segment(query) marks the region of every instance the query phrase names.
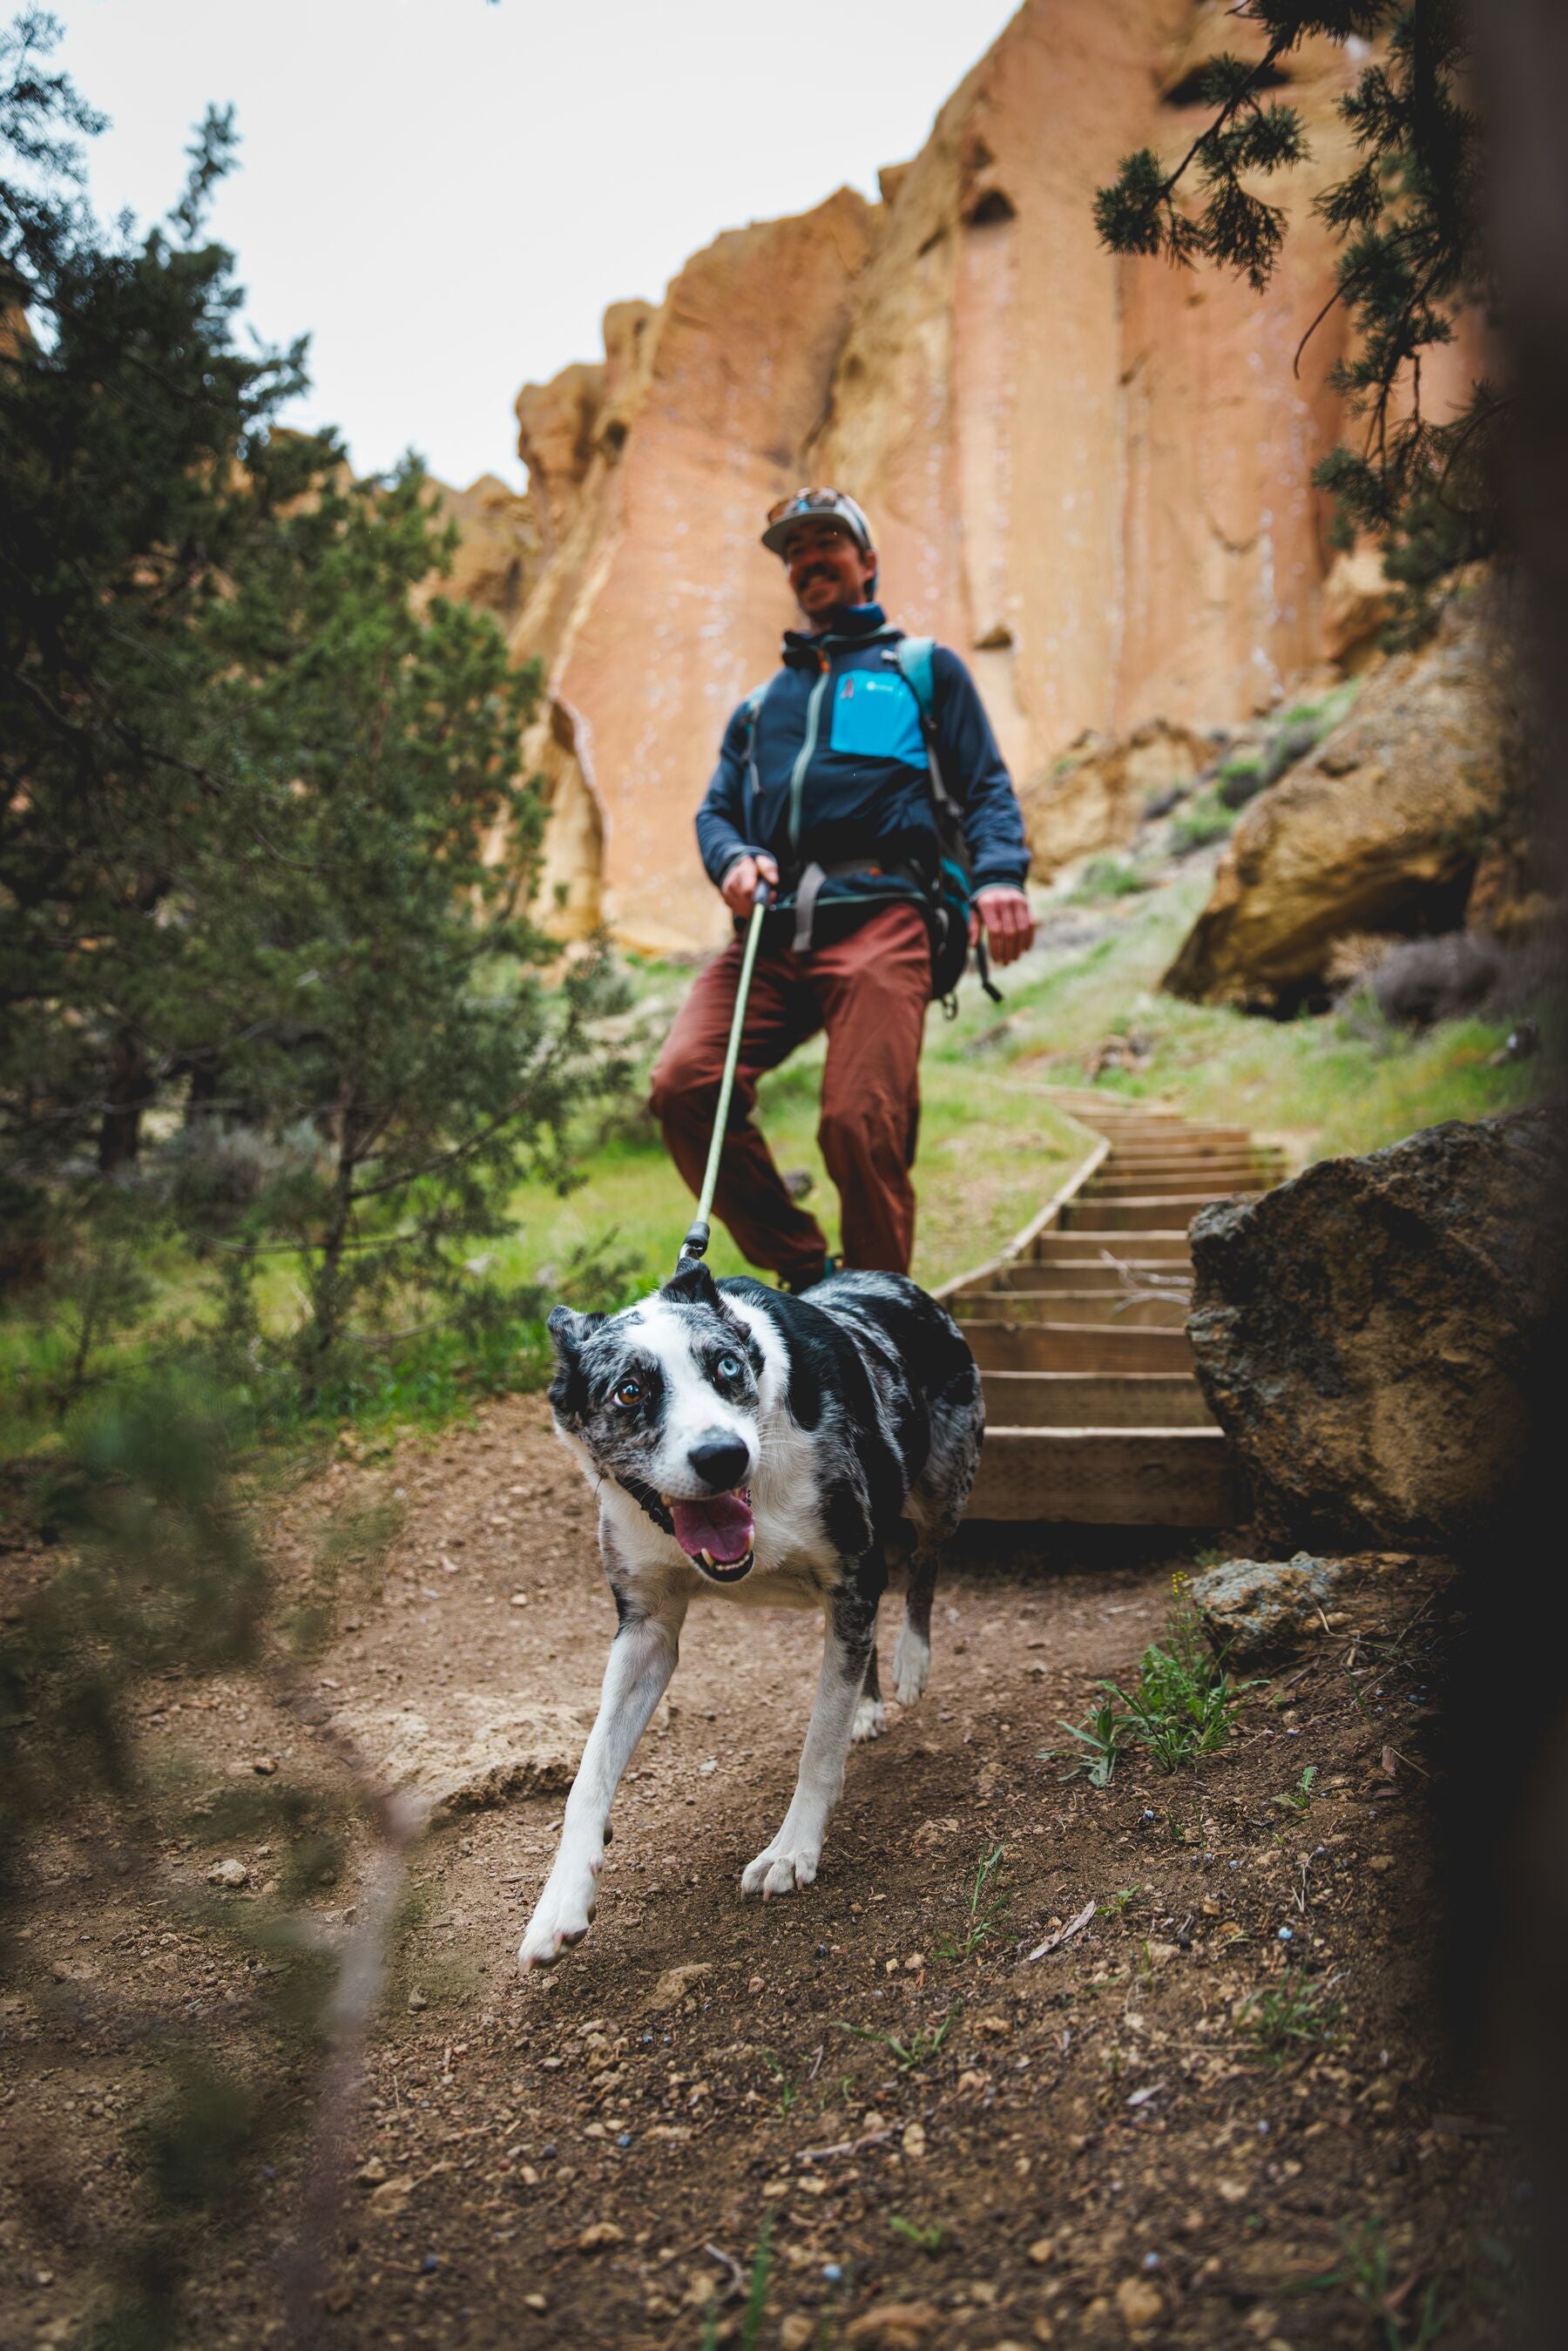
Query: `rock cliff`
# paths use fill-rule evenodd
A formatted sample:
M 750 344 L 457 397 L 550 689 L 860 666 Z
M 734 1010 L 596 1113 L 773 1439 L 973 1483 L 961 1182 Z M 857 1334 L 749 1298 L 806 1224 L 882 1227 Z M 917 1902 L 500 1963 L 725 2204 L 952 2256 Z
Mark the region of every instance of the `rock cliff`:
M 1521 799 L 1528 768 L 1514 672 L 1488 594 L 1479 589 L 1454 598 L 1431 643 L 1395 659 L 1369 681 L 1352 714 L 1244 811 L 1218 862 L 1210 897 L 1164 983 L 1177 995 L 1261 1010 L 1288 1012 L 1323 995 L 1337 977 L 1336 948 L 1451 930 L 1460 922 L 1487 848 Z
M 1328 246 L 1309 202 L 1344 158 L 1335 104 L 1357 61 L 1322 43 L 1291 60 L 1289 94 L 1312 127 L 1312 156 L 1283 193 L 1292 226 L 1276 285 L 1260 299 L 1241 282 L 1107 255 L 1093 231 L 1092 193 L 1132 147 L 1179 154 L 1206 118 L 1192 98 L 1193 63 L 1247 34 L 1219 0 L 1030 0 L 943 109 L 920 155 L 883 173 L 880 204 L 842 189 L 809 214 L 729 232 L 685 265 L 659 306 L 623 302 L 606 314 L 604 355 L 518 397 L 519 447 L 530 472 L 525 515 L 508 521 L 521 565 L 501 614 L 518 656 L 542 660 L 552 698 L 533 748 L 556 805 L 546 911 L 568 934 L 602 914 L 624 940 L 654 949 L 699 949 L 722 935 L 722 912 L 697 868 L 690 824 L 730 707 L 771 665 L 789 610 L 778 567 L 757 544 L 765 507 L 802 479 L 836 480 L 863 500 L 879 533 L 884 601 L 909 628 L 942 635 L 970 660 L 1019 783 L 1049 769 L 1083 734 L 1119 735 L 1157 716 L 1185 728 L 1229 724 L 1270 703 L 1287 676 L 1318 661 L 1340 624 L 1323 597 L 1332 560 L 1311 472 L 1342 423 L 1325 375 L 1340 347 L 1332 316 L 1294 370 L 1296 345 L 1332 289 Z M 515 580 L 483 556 L 474 593 Z M 487 539 L 501 521 L 479 498 Z

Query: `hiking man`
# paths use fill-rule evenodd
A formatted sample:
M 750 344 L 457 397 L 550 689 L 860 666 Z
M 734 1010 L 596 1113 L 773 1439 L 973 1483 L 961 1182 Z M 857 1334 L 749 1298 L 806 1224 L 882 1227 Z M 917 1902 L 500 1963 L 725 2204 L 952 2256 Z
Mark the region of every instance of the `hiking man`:
M 961 816 L 974 889 L 968 935 L 1005 966 L 1030 947 L 1035 931 L 1024 884 L 1030 859 L 1017 798 L 970 675 L 954 652 L 904 638 L 874 600 L 878 562 L 866 517 L 852 498 L 831 488 L 804 489 L 770 510 L 761 543 L 781 559 L 804 625 L 785 632 L 780 671 L 732 715 L 695 828 L 705 868 L 737 922 L 737 937 L 697 977 L 653 1071 L 652 1101 L 673 1158 L 694 1194 L 700 1191 L 741 968 L 741 935 L 759 879 L 774 893 L 749 996 L 714 1207 L 747 1258 L 799 1291 L 830 1270 L 824 1236 L 815 1218 L 791 1197 L 752 1118 L 758 1078 L 821 1029 L 828 1038 L 818 1142 L 841 1197 L 843 1264 L 856 1270 L 907 1271 L 913 1249 L 919 1060 L 941 924 L 938 798 L 944 793 Z

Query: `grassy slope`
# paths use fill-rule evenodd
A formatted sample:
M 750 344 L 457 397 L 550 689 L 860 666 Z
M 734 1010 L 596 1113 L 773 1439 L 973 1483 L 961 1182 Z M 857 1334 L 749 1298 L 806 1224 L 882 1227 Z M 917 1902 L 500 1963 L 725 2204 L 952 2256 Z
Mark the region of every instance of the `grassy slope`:
M 993 1253 L 1023 1225 L 1087 1147 L 1072 1121 L 1037 1092 L 1022 1090 L 1004 1073 L 928 1053 L 924 1077 L 915 1274 L 932 1286 Z M 518 1231 L 501 1255 L 499 1270 L 513 1279 L 565 1259 L 613 1227 L 616 1242 L 653 1280 L 672 1268 L 694 1204 L 649 1124 L 632 1139 L 609 1143 L 589 1163 L 587 1183 L 563 1199 L 541 1186 L 526 1188 L 513 1201 Z M 762 1084 L 758 1116 L 782 1170 L 808 1169 L 814 1181 L 808 1203 L 837 1247 L 837 1198 L 814 1140 L 823 1050 L 818 1040 Z M 717 1274 L 743 1270 L 746 1263 L 723 1228 L 716 1228 L 709 1260 Z
M 1191 868 L 1164 888 L 1084 910 L 1103 928 L 1091 945 L 1072 952 L 1037 952 L 1008 976 L 1002 1014 L 969 991 L 960 1020 L 933 1037 L 927 1066 L 974 1065 L 1045 1082 L 1083 1084 L 1093 1050 L 1115 1034 L 1136 1035 L 1149 1052 L 1136 1076 L 1117 1071 L 1098 1081 L 1106 1094 L 1163 1099 L 1195 1116 L 1236 1120 L 1284 1144 L 1294 1165 L 1328 1155 L 1364 1153 L 1447 1118 L 1472 1119 L 1529 1101 L 1538 1081 L 1539 1061 L 1490 1067 L 1505 1031 L 1478 1019 L 1444 1023 L 1421 1037 L 1389 1028 L 1365 1007 L 1282 1023 L 1181 1001 L 1158 992 L 1158 983 L 1207 894 L 1212 861 L 1194 860 Z
M 915 1275 L 930 1286 L 983 1260 L 1025 1223 L 1082 1155 L 1084 1133 L 1042 1091 L 1053 1084 L 1083 1084 L 1095 1050 L 1114 1034 L 1136 1035 L 1148 1052 L 1136 1075 L 1112 1073 L 1099 1082 L 1108 1096 L 1161 1098 L 1196 1115 L 1238 1121 L 1284 1144 L 1293 1165 L 1333 1154 L 1364 1152 L 1448 1117 L 1475 1118 L 1531 1099 L 1541 1062 L 1490 1066 L 1502 1029 L 1473 1019 L 1444 1024 L 1420 1038 L 1387 1028 L 1364 1008 L 1282 1024 L 1181 1002 L 1158 993 L 1158 982 L 1206 895 L 1213 859 L 1203 857 L 1164 887 L 1078 909 L 1092 935 L 1074 946 L 1040 948 L 1004 976 L 1005 1005 L 994 1008 L 968 980 L 956 1022 L 932 1009 L 925 1063 Z M 551 1280 L 576 1249 L 605 1239 L 633 1266 L 632 1290 L 671 1268 L 693 1204 L 645 1119 L 591 1152 L 580 1186 L 563 1198 L 542 1185 L 524 1187 L 513 1201 L 514 1231 L 494 1254 L 496 1278 Z M 762 1085 L 759 1114 L 782 1169 L 809 1169 L 815 1181 L 810 1202 L 836 1246 L 837 1201 L 814 1142 L 822 1050 L 819 1041 Z M 69 1351 L 66 1337 L 10 1316 L 0 1322 L 0 1455 L 26 1452 L 57 1427 L 17 1374 L 55 1375 Z M 392 1374 L 354 1411 L 361 1420 L 442 1419 L 463 1408 L 468 1391 L 459 1345 Z M 145 1262 L 155 1289 L 152 1325 L 184 1326 L 200 1307 L 203 1277 L 178 1249 L 164 1243 Z M 661 1029 L 689 976 L 642 966 L 634 983 Z M 268 1268 L 267 1303 L 279 1320 L 293 1311 L 293 1274 L 281 1258 Z M 718 1228 L 710 1259 L 717 1273 L 742 1270 L 738 1251 Z M 523 1375 L 537 1378 L 545 1360 L 538 1333 Z M 123 1362 L 140 1352 L 136 1333 L 112 1352 Z

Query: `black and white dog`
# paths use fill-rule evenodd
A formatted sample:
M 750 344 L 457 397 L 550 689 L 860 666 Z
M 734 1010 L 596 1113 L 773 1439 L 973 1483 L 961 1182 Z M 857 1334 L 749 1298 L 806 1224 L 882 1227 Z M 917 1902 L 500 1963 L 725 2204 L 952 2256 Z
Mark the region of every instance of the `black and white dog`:
M 984 1426 L 978 1371 L 956 1322 L 910 1280 L 892 1274 L 839 1273 L 796 1298 L 744 1277 L 719 1282 L 693 1260 L 648 1300 L 612 1318 L 557 1308 L 549 1320 L 558 1360 L 550 1394 L 557 1428 L 599 1494 L 601 1551 L 619 1615 L 597 1717 L 566 1807 L 560 1847 L 519 1949 L 522 1969 L 550 1966 L 585 1934 L 594 1911 L 612 1804 L 619 1781 L 674 1671 L 686 1606 L 698 1592 L 745 1602 L 821 1608 L 826 1629 L 823 1662 L 793 1797 L 778 1834 L 742 1873 L 742 1891 L 779 1896 L 812 1883 L 852 1739 L 874 1737 L 883 1721 L 875 1654 L 876 1614 L 893 1562 L 908 1559 L 906 1609 L 893 1660 L 894 1692 L 903 1706 L 922 1695 L 930 1661 L 929 1619 L 940 1544 L 959 1523 L 976 1472 Z

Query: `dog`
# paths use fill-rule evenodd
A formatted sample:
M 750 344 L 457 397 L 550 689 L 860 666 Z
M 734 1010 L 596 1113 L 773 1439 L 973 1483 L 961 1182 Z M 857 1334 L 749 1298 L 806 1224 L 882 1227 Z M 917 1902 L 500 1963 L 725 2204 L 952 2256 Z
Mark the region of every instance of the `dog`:
M 551 1966 L 585 1935 L 593 1916 L 614 1791 L 674 1672 L 686 1607 L 698 1593 L 745 1604 L 821 1608 L 825 1621 L 824 1656 L 793 1796 L 779 1832 L 741 1874 L 744 1894 L 779 1896 L 812 1884 L 852 1740 L 875 1737 L 883 1721 L 875 1649 L 876 1617 L 892 1564 L 907 1562 L 906 1606 L 893 1661 L 893 1691 L 903 1707 L 921 1697 L 930 1665 L 930 1613 L 940 1547 L 960 1522 L 977 1468 L 985 1425 L 978 1371 L 956 1322 L 910 1279 L 888 1273 L 837 1272 L 798 1297 L 741 1276 L 718 1282 L 694 1259 L 647 1300 L 612 1317 L 556 1308 L 548 1320 L 557 1362 L 549 1394 L 557 1430 L 598 1493 L 601 1557 L 618 1614 L 599 1710 L 566 1806 L 559 1852 L 519 1948 L 521 1970 Z

